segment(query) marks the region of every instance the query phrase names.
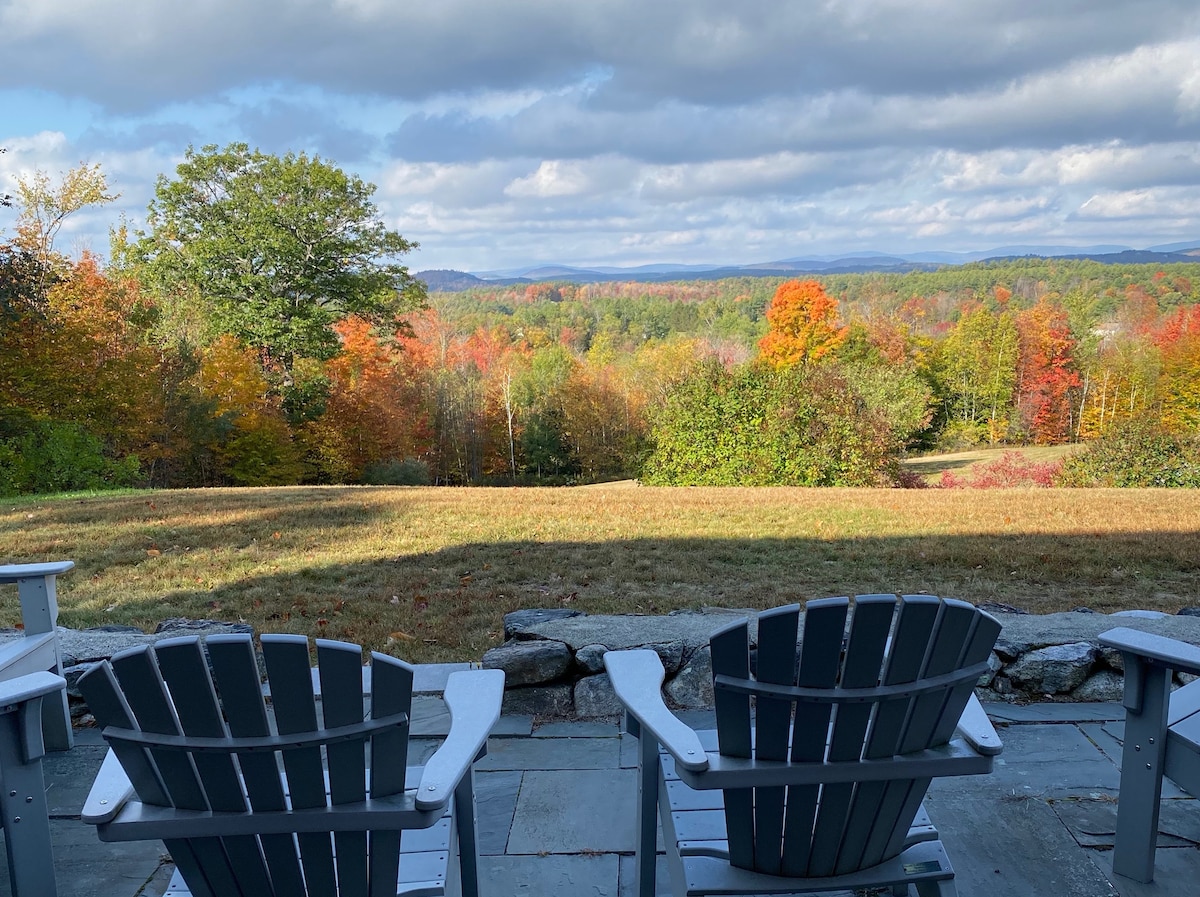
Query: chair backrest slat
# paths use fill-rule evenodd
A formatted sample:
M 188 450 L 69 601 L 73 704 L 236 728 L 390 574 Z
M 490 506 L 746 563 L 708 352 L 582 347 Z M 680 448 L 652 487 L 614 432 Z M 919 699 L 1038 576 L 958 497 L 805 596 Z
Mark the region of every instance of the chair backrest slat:
M 183 735 L 152 655 L 145 651 L 131 651 L 114 656 L 111 663 L 117 681 L 137 721 L 137 728 L 146 732 L 169 735 Z M 203 788 L 190 759 L 186 754 L 158 750 L 150 748 L 149 752 L 162 780 L 172 805 L 184 809 L 209 810 Z
M 943 603 L 931 596 L 914 596 L 903 600 L 899 605 L 882 682 L 885 686 L 914 683 L 923 673 L 929 647 Z M 854 793 L 835 867 L 835 874 L 863 867 L 863 854 L 874 829 L 895 826 L 903 807 L 903 795 L 893 795 L 892 782 L 865 782 L 858 783 Z M 878 702 L 863 755 L 867 759 L 882 759 L 895 755 L 903 738 L 915 699 L 907 696 Z
M 317 640 L 318 667 L 321 685 L 323 721 L 324 727 L 331 728 L 363 722 L 364 711 L 361 649 L 345 643 Z M 329 798 L 332 804 L 360 802 L 366 798 L 366 752 L 363 742 L 352 741 L 329 745 L 326 749 L 330 783 Z M 339 894 L 367 894 L 367 832 L 339 832 L 334 835 Z
M 193 638 L 167 640 L 156 645 L 154 652 L 161 675 L 170 693 L 183 733 L 188 736 L 220 738 L 227 735 L 219 704 L 200 643 Z M 248 805 L 233 757 L 223 753 L 200 752 L 191 756 L 211 810 L 222 812 L 244 812 Z M 221 838 L 234 878 L 243 893 L 249 895 L 271 895 L 273 890 L 258 841 L 250 836 Z
M 114 656 L 110 662 L 117 682 L 142 731 L 167 735 L 183 735 L 170 698 L 152 653 L 147 650 L 130 650 Z M 209 809 L 204 789 L 188 754 L 149 748 L 149 754 L 172 806 L 201 811 Z M 188 841 L 190 848 L 203 871 L 208 884 L 216 894 L 239 895 L 241 890 L 219 838 L 205 838 Z
M 849 603 L 848 598 L 829 598 L 807 603 L 796 685 L 815 688 L 836 686 Z M 818 784 L 789 787 L 785 815 L 785 836 L 782 853 L 782 871 L 783 875 L 798 876 L 806 873 L 810 855 L 812 834 L 820 790 Z M 803 702 L 796 705 L 790 761 L 800 763 L 821 761 L 825 757 L 833 704 Z
M 386 655 L 372 652 L 371 718 L 381 718 L 400 713 L 411 715 L 413 678 L 414 670 L 409 664 Z M 371 740 L 371 773 L 370 792 L 372 797 L 384 797 L 403 792 L 406 786 L 406 769 L 408 753 L 409 731 L 407 727 L 403 729 L 392 729 L 376 734 Z M 370 897 L 394 897 L 399 868 L 400 831 L 369 831 Z
M 930 676 L 979 663 L 986 659 L 1000 631 L 1000 626 L 994 618 L 961 601 L 946 598 L 937 641 L 933 647 L 925 675 Z M 974 682 L 967 682 L 947 690 L 939 703 L 934 700 L 937 695 L 923 695 L 918 697 L 911 724 L 901 751 L 918 750 L 945 743 L 951 736 L 973 691 Z M 889 832 L 881 829 L 873 834 L 863 861 L 879 860 L 899 853 L 906 835 L 897 825 Z M 897 780 L 894 784 L 895 789 L 905 789 L 904 800 L 897 817 L 901 820 L 912 819 L 918 810 L 931 781 L 928 777 L 914 780 Z
M 896 604 L 894 596 L 869 595 L 856 597 L 851 617 L 849 638 L 841 670 L 840 685 L 845 689 L 874 687 L 878 684 Z M 827 784 L 822 788 L 808 870 L 810 876 L 827 876 L 833 873 L 854 790 L 854 782 Z M 873 708 L 871 703 L 839 705 L 835 711 L 828 758 L 832 762 L 860 760 Z
M 260 673 L 251 637 L 247 635 L 209 636 L 206 644 L 216 685 L 219 691 L 229 734 L 234 737 L 262 737 L 270 734 L 269 720 L 262 695 Z M 255 812 L 283 811 L 286 807 L 284 787 L 279 774 L 276 757 L 271 753 L 253 752 L 236 754 L 250 805 Z M 303 877 L 295 841 L 291 835 L 263 835 L 260 841 L 275 893 L 280 896 L 304 893 Z
M 316 705 L 312 686 L 308 637 L 272 634 L 260 638 L 269 681 L 276 725 L 280 735 L 311 732 L 317 729 Z M 298 809 L 328 806 L 321 747 L 304 746 L 281 751 L 291 805 Z M 336 879 L 331 835 L 324 833 L 302 833 L 297 836 L 308 897 L 336 897 Z
M 799 605 L 790 605 L 762 613 L 758 620 L 758 648 L 756 678 L 761 682 L 791 686 L 795 682 Z M 781 869 L 781 851 L 784 829 L 785 787 L 760 788 L 754 790 L 754 869 L 764 873 L 778 875 Z M 788 759 L 792 704 L 789 700 L 758 696 L 755 709 L 755 758 L 782 761 Z
M 973 625 L 965 646 L 960 665 L 966 667 L 986 661 L 1003 627 L 996 619 L 985 613 L 977 611 L 974 616 Z M 959 720 L 975 688 L 976 682 L 967 682 L 952 689 L 947 700 L 946 710 L 934 731 L 929 743 L 934 745 L 946 743 L 952 736 Z
M 714 697 L 714 702 L 720 753 L 732 757 L 750 758 L 752 750 L 750 695 L 718 690 Z M 730 861 L 741 868 L 754 868 L 754 851 L 753 788 L 724 791 L 727 832 L 739 834 L 729 838 Z M 743 619 L 719 630 L 710 637 L 710 648 L 714 675 L 727 675 L 743 679 L 749 679 L 749 650 L 747 621 Z

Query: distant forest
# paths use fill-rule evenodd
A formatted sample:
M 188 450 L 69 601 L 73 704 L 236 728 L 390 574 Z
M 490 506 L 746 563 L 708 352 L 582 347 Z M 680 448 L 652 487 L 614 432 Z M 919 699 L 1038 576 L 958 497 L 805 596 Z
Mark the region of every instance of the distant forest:
M 41 176 L 18 186 L 16 237 L 0 246 L 0 495 L 145 484 L 160 487 L 314 483 L 568 485 L 636 476 L 646 483 L 903 485 L 900 457 L 929 450 L 1098 440 L 1132 423 L 1154 427 L 1151 437 L 1200 441 L 1200 263 L 1107 264 L 1085 259 L 1022 258 L 903 273 L 826 274 L 802 279 L 764 276 L 666 282 L 542 282 L 431 293 L 397 261 L 412 245 L 381 225 L 367 184 L 305 156 L 272 157 L 235 146 L 190 151 L 175 180 L 162 179 L 146 233 L 115 231 L 110 262 L 54 252 L 53 237 L 70 210 L 109 200 L 99 167 L 80 167 L 58 188 Z M 281 189 L 296 178 L 315 185 L 309 194 Z M 1159 440 L 1160 458 L 1175 451 Z

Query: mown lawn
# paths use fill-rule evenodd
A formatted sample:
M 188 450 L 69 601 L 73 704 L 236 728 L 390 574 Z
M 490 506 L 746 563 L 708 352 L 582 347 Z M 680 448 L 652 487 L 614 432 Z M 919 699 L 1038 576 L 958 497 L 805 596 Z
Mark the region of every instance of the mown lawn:
M 1084 445 L 1076 443 L 1068 445 L 1011 447 L 984 447 L 958 452 L 919 456 L 907 459 L 903 463 L 906 468 L 921 475 L 931 484 L 938 484 L 943 471 L 951 471 L 957 475 L 970 477 L 972 468 L 999 460 L 1005 453 L 1016 452 L 1029 461 L 1037 463 L 1059 461 L 1082 449 Z
M 570 607 L 589 612 L 659 613 L 708 605 L 758 608 L 829 595 L 877 592 L 922 592 L 1012 604 L 1040 613 L 1087 606 L 1099 611 L 1139 607 L 1171 611 L 1200 603 L 1200 496 L 1189 490 L 1032 490 L 674 489 L 624 485 L 570 489 L 302 488 L 179 491 L 13 501 L 0 505 L 0 563 L 73 559 L 78 568 L 60 581 L 61 623 L 74 627 L 122 623 L 148 629 L 171 615 L 248 621 L 259 631 L 287 631 L 355 641 L 418 661 L 474 659 L 500 641 L 502 615 L 518 607 Z M 0 625 L 13 625 L 19 618 L 14 594 L 0 607 Z

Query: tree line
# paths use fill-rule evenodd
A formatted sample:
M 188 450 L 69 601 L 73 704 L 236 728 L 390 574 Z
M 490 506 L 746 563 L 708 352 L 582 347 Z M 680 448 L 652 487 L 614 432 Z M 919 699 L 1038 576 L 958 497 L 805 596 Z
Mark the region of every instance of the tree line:
M 109 259 L 61 254 L 55 241 L 72 213 L 113 199 L 98 166 L 81 166 L 54 181 L 41 172 L 17 181 L 0 255 L 0 494 L 136 485 L 165 487 L 310 483 L 556 484 L 634 477 L 656 483 L 872 485 L 903 481 L 897 461 L 905 452 L 980 444 L 1053 443 L 1100 438 L 1129 421 L 1151 421 L 1166 433 L 1195 437 L 1200 427 L 1200 264 L 1107 266 L 1084 260 L 1021 259 L 906 274 L 839 275 L 802 280 L 745 277 L 675 283 L 536 283 L 430 295 L 402 261 L 416 246 L 387 227 L 373 200 L 374 187 L 315 156 L 271 156 L 236 144 L 190 150 L 173 175 L 160 176 L 143 230 L 114 226 Z

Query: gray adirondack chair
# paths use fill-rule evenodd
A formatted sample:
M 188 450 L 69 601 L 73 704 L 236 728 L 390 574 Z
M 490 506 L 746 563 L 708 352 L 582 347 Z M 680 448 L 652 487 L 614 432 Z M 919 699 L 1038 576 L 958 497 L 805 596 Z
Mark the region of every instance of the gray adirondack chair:
M 249 635 L 173 639 L 125 651 L 88 671 L 78 683 L 111 748 L 81 814 L 105 841 L 161 839 L 178 867 L 167 894 L 203 897 L 382 897 L 479 893 L 473 768 L 499 715 L 504 676 L 499 670 L 463 671 L 450 675 L 444 695 L 453 722 L 447 738 L 422 768 L 407 768 L 413 668 L 399 660 L 373 652 L 369 714 L 364 709 L 362 652 L 358 646 L 320 639 L 316 642 L 321 702 L 315 701 L 308 642 L 305 636 L 265 635 L 260 638 L 272 703 L 265 705 L 256 656 Z
M 662 665 L 653 651 L 608 652 L 604 657 L 616 692 L 627 709 L 627 725 L 639 739 L 639 813 L 636 875 L 640 897 L 655 894 L 655 817 L 660 814 L 674 894 L 794 894 L 849 889 L 892 888 L 895 894 L 954 895 L 953 870 L 921 803 L 932 776 L 988 773 L 1002 744 L 972 692 L 1001 627 L 993 618 L 964 602 L 921 596 L 870 595 L 808 602 L 800 630 L 801 608 L 794 604 L 759 614 L 756 671 L 752 673 L 748 620 L 743 619 L 718 630 L 711 638 L 717 731 L 696 733 L 668 711 L 661 698 Z
M 1100 634 L 1100 643 L 1120 650 L 1124 663 L 1124 705 L 1126 716 L 1113 863 L 1114 872 L 1145 883 L 1153 880 L 1163 775 L 1193 795 L 1200 796 L 1200 680 L 1171 692 L 1172 674 L 1176 671 L 1200 675 L 1200 648 L 1179 641 L 1127 628 L 1116 628 Z

